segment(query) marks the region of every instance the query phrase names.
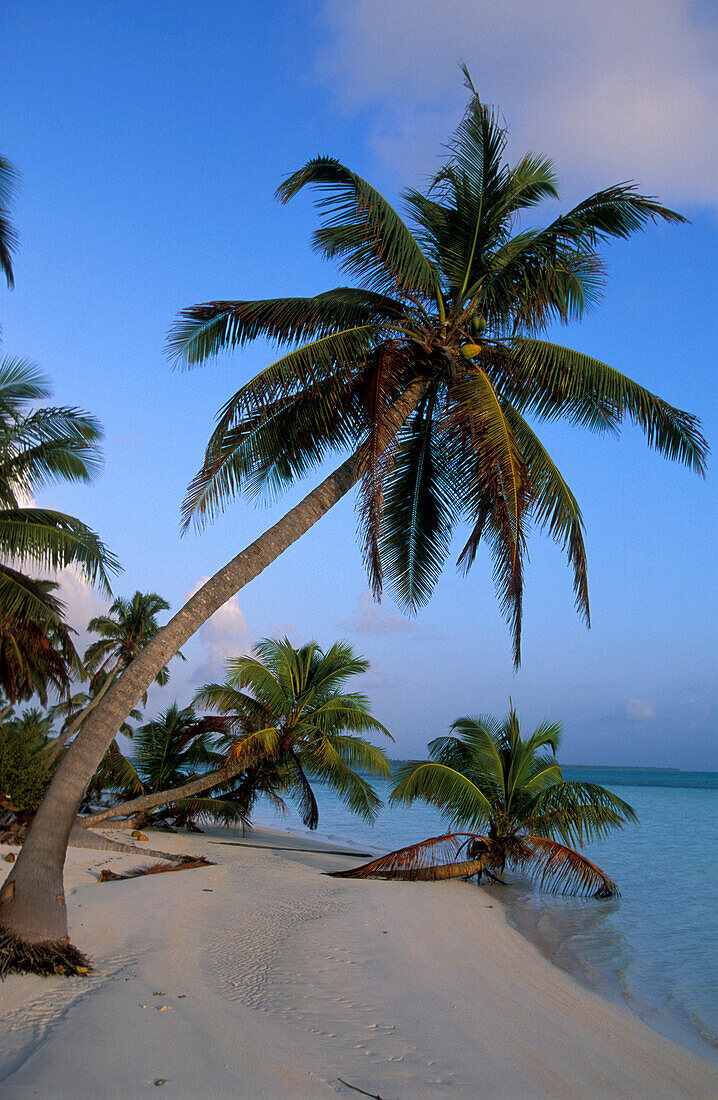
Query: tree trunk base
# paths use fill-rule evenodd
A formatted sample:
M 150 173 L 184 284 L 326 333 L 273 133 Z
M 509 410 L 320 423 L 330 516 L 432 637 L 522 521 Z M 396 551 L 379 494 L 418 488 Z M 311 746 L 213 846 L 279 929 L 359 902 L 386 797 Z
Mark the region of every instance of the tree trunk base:
M 91 961 L 67 940 L 30 943 L 0 927 L 0 980 L 13 973 L 30 973 L 46 976 L 62 976 L 85 975 L 93 969 Z

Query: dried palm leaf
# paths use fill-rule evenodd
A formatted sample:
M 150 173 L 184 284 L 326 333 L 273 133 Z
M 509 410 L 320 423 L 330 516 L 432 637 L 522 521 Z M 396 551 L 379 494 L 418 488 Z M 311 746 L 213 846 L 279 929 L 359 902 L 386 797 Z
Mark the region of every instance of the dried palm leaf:
M 330 873 L 335 877 L 367 878 L 374 877 L 415 881 L 435 881 L 477 874 L 487 869 L 495 860 L 491 843 L 487 838 L 471 833 L 448 833 L 389 853 L 375 860 L 355 868 Z M 466 858 L 460 862 L 457 857 L 463 852 Z
M 512 861 L 526 870 L 528 874 L 539 880 L 539 887 L 553 893 L 569 894 L 575 896 L 611 897 L 620 895 L 620 890 L 610 877 L 597 865 L 575 850 L 543 837 L 524 835 L 521 839 L 526 850 L 523 859 L 514 852 Z

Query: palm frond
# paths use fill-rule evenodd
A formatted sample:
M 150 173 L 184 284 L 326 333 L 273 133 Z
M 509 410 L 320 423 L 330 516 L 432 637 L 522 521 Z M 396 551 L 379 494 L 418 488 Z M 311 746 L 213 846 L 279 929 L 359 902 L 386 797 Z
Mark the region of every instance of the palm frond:
M 546 838 L 532 835 L 522 835 L 521 840 L 528 850 L 523 860 L 515 860 L 527 874 L 538 880 L 539 887 L 549 892 L 577 896 L 591 896 L 605 898 L 620 895 L 620 891 L 614 881 L 594 863 L 573 849 Z
M 253 301 L 222 301 L 202 303 L 182 310 L 168 337 L 168 349 L 173 356 L 189 365 L 200 363 L 223 350 L 230 350 L 262 336 L 281 344 L 288 344 L 319 340 L 338 332 L 367 327 L 372 329 L 403 318 L 402 304 L 389 297 L 366 290 L 348 287 L 339 287 L 330 291 L 306 298 L 284 298 Z
M 586 623 L 590 626 L 590 609 L 586 553 L 583 538 L 583 520 L 579 506 L 572 492 L 546 450 L 528 424 L 513 407 L 506 402 L 503 408 L 526 463 L 531 486 L 531 519 L 549 532 L 554 541 L 566 552 L 573 571 L 573 581 L 576 609 L 584 615 Z
M 414 881 L 435 881 L 475 874 L 489 864 L 489 840 L 474 833 L 450 833 L 393 851 L 368 863 L 346 870 L 331 872 L 333 877 L 354 878 L 369 878 L 373 877 Z M 457 858 L 464 853 L 463 861 Z
M 499 392 L 520 411 L 529 411 L 546 419 L 566 417 L 589 428 L 617 430 L 626 416 L 643 430 L 648 443 L 666 457 L 680 461 L 700 473 L 704 474 L 708 446 L 700 431 L 697 418 L 674 407 L 606 364 L 574 351 L 539 340 L 517 337 L 512 344 L 512 375 L 501 382 Z
M 16 231 L 10 219 L 14 196 L 20 181 L 20 175 L 12 163 L 0 154 L 0 268 L 6 279 L 7 285 L 11 290 L 14 285 L 14 279 L 12 265 L 13 254 L 17 247 L 18 240 Z
M 433 298 L 439 292 L 436 272 L 401 218 L 386 200 L 363 179 L 333 158 L 316 157 L 286 179 L 277 190 L 277 197 L 285 203 L 307 184 L 315 186 L 319 193 L 316 203 L 324 224 L 314 235 L 315 249 L 329 258 L 339 258 L 343 269 L 361 278 L 365 286 L 372 290 L 389 293 L 416 292 L 420 295 Z
M 638 821 L 635 812 L 629 804 L 605 788 L 595 784 L 571 782 L 558 782 L 537 793 L 533 802 L 526 808 L 530 831 L 552 838 L 557 838 L 566 844 L 583 844 L 591 840 L 603 839 L 615 829 Z
M 398 435 L 392 457 L 392 465 L 385 482 L 383 514 L 378 543 L 382 571 L 389 581 L 401 605 L 414 611 L 430 598 L 449 551 L 452 529 L 455 518 L 454 479 L 450 441 L 434 423 L 434 403 L 431 395 L 427 395 L 407 425 Z
M 459 771 L 444 764 L 436 762 L 412 762 L 397 768 L 397 783 L 390 797 L 390 804 L 402 803 L 407 804 L 419 799 L 437 807 L 450 819 L 453 827 L 468 826 L 474 828 L 488 825 L 493 816 L 494 807 L 482 789 L 473 781 Z
M 73 517 L 51 510 L 35 508 L 7 508 L 0 511 L 0 549 L 6 556 L 19 562 L 30 561 L 38 568 L 56 571 L 73 564 L 79 568 L 89 582 L 109 594 L 110 588 L 108 574 L 120 571 L 119 562 L 89 527 Z

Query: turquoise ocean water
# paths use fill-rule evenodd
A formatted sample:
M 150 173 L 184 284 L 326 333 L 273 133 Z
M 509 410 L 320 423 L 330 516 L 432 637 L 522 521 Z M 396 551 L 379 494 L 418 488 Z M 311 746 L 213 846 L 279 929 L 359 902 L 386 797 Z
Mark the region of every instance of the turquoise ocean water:
M 563 768 L 566 778 L 600 783 L 614 790 L 635 808 L 640 823 L 584 849 L 621 887 L 620 899 L 573 899 L 538 893 L 533 887 L 515 881 L 508 887 L 486 886 L 506 903 L 509 921 L 553 961 L 602 994 L 625 1004 L 658 1030 L 718 1063 L 718 774 L 630 769 Z M 320 824 L 314 836 L 377 854 L 446 832 L 444 821 L 434 809 L 418 804 L 408 808 L 385 806 L 373 827 L 352 816 L 327 788 L 319 788 Z M 285 818 L 261 803 L 254 814 L 255 824 L 308 835 L 294 812 Z M 391 785 L 377 782 L 380 795 L 386 801 Z

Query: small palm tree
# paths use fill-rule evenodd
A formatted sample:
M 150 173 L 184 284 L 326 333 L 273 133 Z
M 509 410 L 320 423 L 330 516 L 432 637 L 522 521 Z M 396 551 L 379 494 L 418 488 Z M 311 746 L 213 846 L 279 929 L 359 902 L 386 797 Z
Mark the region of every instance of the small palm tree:
M 88 646 L 84 657 L 86 669 L 96 683 L 104 683 L 105 677 L 113 678 L 131 663 L 137 655 L 161 630 L 156 617 L 161 613 L 169 610 L 170 606 L 159 594 L 136 591 L 130 599 L 117 597 L 106 614 L 90 619 L 87 630 L 100 635 L 99 639 Z M 155 676 L 155 682 L 163 687 L 168 682 L 169 674 L 166 666 Z M 146 691 L 142 698 L 145 705 L 147 696 Z
M 382 802 L 361 771 L 372 776 L 388 777 L 392 774 L 385 752 L 360 735 L 376 731 L 392 739 L 385 727 L 371 715 L 369 703 L 364 695 L 343 690 L 346 681 L 369 670 L 369 661 L 357 655 L 349 644 L 337 641 L 325 653 L 314 640 L 296 650 L 288 640 L 265 639 L 254 646 L 252 654 L 228 661 L 226 683 L 205 685 L 196 695 L 195 704 L 207 705 L 228 719 L 229 731 L 224 737 L 228 762 L 242 764 L 248 769 L 270 761 L 286 769 L 286 787 L 298 802 L 302 823 L 314 830 L 319 822 L 319 809 L 310 780 L 331 785 L 352 811 L 373 822 Z
M 53 764 L 59 757 L 65 745 L 77 731 L 88 716 L 99 704 L 116 678 L 160 631 L 156 616 L 169 609 L 169 604 L 156 593 L 142 593 L 137 590 L 130 599 L 117 597 L 106 614 L 90 619 L 87 630 L 100 635 L 99 639 L 88 646 L 84 656 L 83 676 L 90 675 L 89 697 L 80 708 L 70 715 L 48 758 Z M 165 686 L 170 676 L 165 666 L 156 674 L 155 683 Z M 146 690 L 141 697 L 146 706 L 147 694 Z M 184 660 L 182 653 L 176 655 Z
M 502 723 L 491 717 L 460 718 L 451 726 L 456 735 L 436 739 L 428 745 L 432 761 L 407 763 L 398 771 L 398 781 L 390 800 L 407 805 L 418 799 L 440 808 L 451 821 L 452 832 L 388 854 L 377 861 L 341 874 L 351 877 L 379 876 L 388 878 L 435 879 L 501 873 L 509 865 L 538 878 L 541 886 L 557 892 L 605 897 L 620 893 L 613 881 L 596 865 L 574 849 L 589 840 L 602 837 L 636 818 L 633 808 L 606 789 L 594 784 L 565 781 L 555 757 L 562 736 L 559 724 L 541 725 L 524 741 L 514 708 Z
M 110 791 L 123 799 L 167 791 L 167 804 L 158 812 L 145 820 L 154 824 L 171 822 L 174 827 L 193 827 L 197 818 L 210 818 L 230 824 L 243 817 L 235 801 L 218 797 L 194 797 L 171 800 L 172 789 L 181 787 L 198 773 L 214 771 L 224 763 L 224 755 L 214 744 L 219 721 L 198 718 L 191 707 L 182 709 L 174 702 L 163 713 L 134 730 L 132 754 L 125 756 L 114 741 L 97 773 L 95 785 L 98 790 Z

